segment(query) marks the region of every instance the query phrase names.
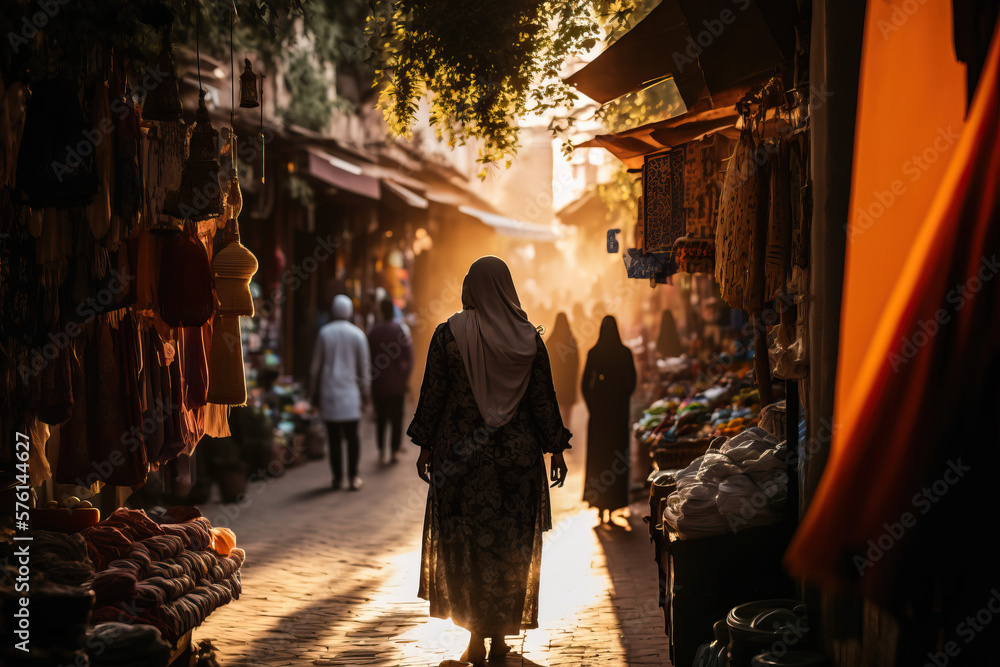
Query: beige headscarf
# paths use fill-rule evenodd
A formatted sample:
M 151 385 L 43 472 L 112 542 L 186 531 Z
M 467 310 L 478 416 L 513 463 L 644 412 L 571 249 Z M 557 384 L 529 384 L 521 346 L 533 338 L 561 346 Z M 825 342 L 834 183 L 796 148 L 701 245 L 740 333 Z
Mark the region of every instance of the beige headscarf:
M 531 367 L 537 351 L 537 332 L 521 308 L 509 269 L 500 257 L 486 256 L 473 262 L 464 280 L 462 299 L 464 309 L 447 320 L 462 355 L 476 402 L 484 421 L 490 426 L 496 427 L 504 425 L 512 418 L 529 382 Z

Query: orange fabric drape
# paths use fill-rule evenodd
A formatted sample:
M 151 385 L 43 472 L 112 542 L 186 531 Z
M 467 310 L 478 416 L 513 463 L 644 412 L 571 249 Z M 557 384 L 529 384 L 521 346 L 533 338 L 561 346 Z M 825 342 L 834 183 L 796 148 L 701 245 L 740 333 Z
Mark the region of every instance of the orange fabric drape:
M 1000 37 L 996 34 L 969 114 L 926 214 L 919 217 L 898 278 L 890 279 L 891 292 L 879 307 L 875 332 L 852 330 L 845 321 L 841 339 L 865 335 L 861 358 L 845 387 L 844 358 L 838 371 L 836 427 L 827 468 L 812 503 L 785 557 L 792 574 L 829 587 L 860 578 L 863 591 L 877 596 L 887 581 L 894 557 L 866 561 L 868 549 L 907 513 L 920 515 L 912 501 L 927 476 L 946 474 L 928 467 L 947 448 L 950 420 L 963 396 L 974 396 L 985 383 L 985 362 L 1000 353 L 1000 286 L 998 258 L 1000 251 L 1000 103 Z M 863 134 L 872 93 L 865 78 L 881 64 L 871 58 L 872 42 L 883 38 L 875 25 L 888 3 L 869 3 L 856 159 L 864 159 L 866 139 L 877 144 L 877 139 Z M 868 281 L 879 281 L 878 265 L 867 271 Z M 912 72 L 913 78 L 934 77 L 917 67 Z M 948 36 L 952 33 L 939 23 L 937 30 Z M 871 185 L 855 180 L 854 189 Z M 849 265 L 849 271 L 861 270 L 857 264 Z M 932 10 L 932 1 L 919 11 Z M 852 262 L 857 259 L 849 243 Z M 845 297 L 845 314 L 851 308 Z

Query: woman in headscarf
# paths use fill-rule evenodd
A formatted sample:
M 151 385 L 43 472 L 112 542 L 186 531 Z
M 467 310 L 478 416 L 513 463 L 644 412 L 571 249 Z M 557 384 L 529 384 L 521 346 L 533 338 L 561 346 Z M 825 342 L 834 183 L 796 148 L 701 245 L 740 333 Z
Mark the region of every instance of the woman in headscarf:
M 673 314 L 670 309 L 665 309 L 662 314 L 659 335 L 656 344 L 656 348 L 659 354 L 662 359 L 681 356 L 684 352 L 684 347 L 681 341 Z
M 546 343 L 546 347 L 550 355 L 552 370 L 553 380 L 561 414 L 564 424 L 569 424 L 573 406 L 577 400 L 578 383 L 580 370 L 578 346 L 570 328 L 568 317 L 565 312 L 559 312 L 552 331 Z
M 570 432 L 563 425 L 553 385 L 548 356 L 539 334 L 522 311 L 508 267 L 498 257 L 486 256 L 473 263 L 463 283 L 463 310 L 436 328 L 431 341 L 416 414 L 407 434 L 422 450 L 417 463 L 418 475 L 430 485 L 425 516 L 419 596 L 430 602 L 430 616 L 449 618 L 472 633 L 463 659 L 481 665 L 486 658 L 485 637 L 491 638 L 490 656 L 497 659 L 510 651 L 503 638 L 537 626 L 539 574 L 543 531 L 552 527 L 544 453 L 552 453 L 550 477 L 554 485 L 562 486 L 567 471 L 562 452 L 569 447 Z
M 636 386 L 636 375 L 632 352 L 621 341 L 615 318 L 609 315 L 602 320 L 598 343 L 589 351 L 582 378 L 582 393 L 590 413 L 587 442 L 587 457 L 584 496 L 585 502 L 598 509 L 602 524 L 611 521 L 611 512 L 628 505 L 630 450 L 629 409 L 630 397 Z

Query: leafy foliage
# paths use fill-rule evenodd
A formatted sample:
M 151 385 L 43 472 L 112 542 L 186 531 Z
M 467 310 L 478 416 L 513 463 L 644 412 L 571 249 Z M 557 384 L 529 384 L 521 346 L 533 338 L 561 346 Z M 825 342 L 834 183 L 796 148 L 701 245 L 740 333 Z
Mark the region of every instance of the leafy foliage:
M 294 54 L 289 57 L 284 76 L 284 83 L 291 95 L 291 107 L 281 112 L 287 121 L 296 123 L 314 131 L 323 132 L 334 110 L 334 102 L 329 94 L 327 82 L 313 60 L 308 55 Z
M 369 48 L 381 105 L 391 132 L 408 137 L 416 120 L 419 99 L 430 96 L 430 122 L 438 136 L 453 146 L 473 139 L 481 142 L 479 161 L 485 165 L 515 156 L 518 144 L 518 118 L 529 113 L 541 114 L 552 109 L 573 104 L 578 95 L 558 78 L 561 66 L 569 56 L 594 47 L 600 33 L 587 0 L 385 0 L 372 0 L 372 11 L 368 19 Z

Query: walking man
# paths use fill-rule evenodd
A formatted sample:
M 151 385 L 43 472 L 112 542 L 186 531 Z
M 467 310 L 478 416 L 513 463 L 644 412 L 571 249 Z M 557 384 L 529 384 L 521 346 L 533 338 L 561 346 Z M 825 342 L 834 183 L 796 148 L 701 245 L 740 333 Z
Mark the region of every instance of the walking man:
M 311 367 L 311 395 L 318 406 L 327 426 L 330 450 L 330 460 L 334 490 L 341 489 L 343 477 L 343 459 L 342 440 L 347 440 L 347 464 L 350 490 L 358 490 L 363 482 L 358 475 L 359 447 L 358 427 L 363 407 L 368 402 L 369 388 L 369 346 L 364 332 L 351 322 L 353 311 L 353 301 L 345 294 L 334 297 L 332 309 L 333 320 L 321 328 L 314 350 Z
M 413 351 L 411 337 L 405 324 L 394 321 L 394 305 L 390 298 L 384 298 L 379 304 L 382 320 L 372 328 L 369 334 L 373 377 L 371 388 L 377 428 L 377 443 L 382 463 L 397 463 L 402 437 L 402 423 L 405 394 L 413 364 Z M 386 426 L 391 426 L 389 448 L 385 444 Z

